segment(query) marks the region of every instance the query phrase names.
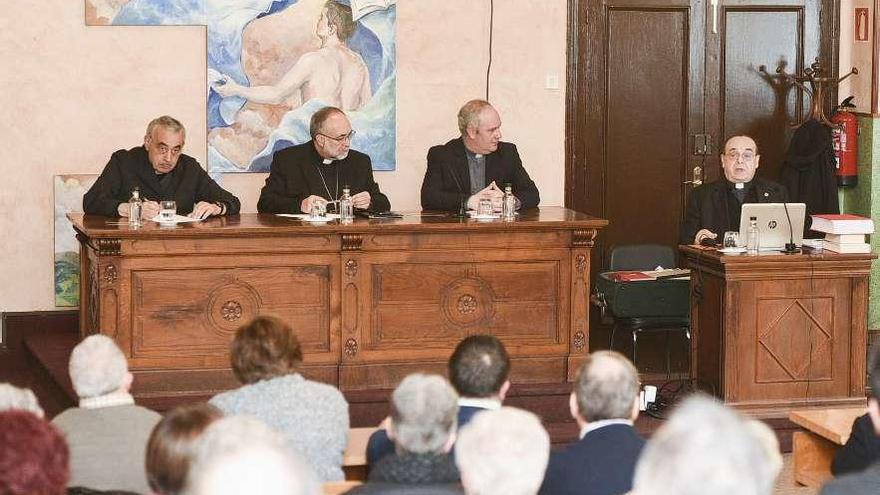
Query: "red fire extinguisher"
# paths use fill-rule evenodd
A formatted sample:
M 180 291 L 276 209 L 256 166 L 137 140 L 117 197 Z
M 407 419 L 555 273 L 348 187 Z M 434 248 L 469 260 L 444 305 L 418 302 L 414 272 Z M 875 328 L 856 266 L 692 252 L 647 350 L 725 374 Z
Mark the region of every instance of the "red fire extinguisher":
M 829 119 L 836 125 L 832 129 L 832 137 L 836 160 L 836 173 L 839 187 L 856 186 L 858 177 L 857 171 L 858 145 L 858 119 L 850 110 L 856 107 L 852 102 L 853 97 L 849 96 L 836 108 L 837 112 Z

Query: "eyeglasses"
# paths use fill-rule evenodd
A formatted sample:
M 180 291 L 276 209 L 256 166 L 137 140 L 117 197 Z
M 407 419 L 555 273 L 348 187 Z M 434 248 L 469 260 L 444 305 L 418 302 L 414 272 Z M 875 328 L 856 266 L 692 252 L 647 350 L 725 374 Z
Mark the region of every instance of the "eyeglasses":
M 743 162 L 749 162 L 753 161 L 756 156 L 755 152 L 749 151 L 745 151 L 741 153 L 734 151 L 730 151 L 726 153 L 725 152 L 725 156 L 734 161 L 740 160 L 741 158 Z
M 337 137 L 332 137 L 322 133 L 317 133 L 317 134 L 334 141 L 341 143 L 345 141 L 351 141 L 356 132 L 354 129 L 347 134 Z

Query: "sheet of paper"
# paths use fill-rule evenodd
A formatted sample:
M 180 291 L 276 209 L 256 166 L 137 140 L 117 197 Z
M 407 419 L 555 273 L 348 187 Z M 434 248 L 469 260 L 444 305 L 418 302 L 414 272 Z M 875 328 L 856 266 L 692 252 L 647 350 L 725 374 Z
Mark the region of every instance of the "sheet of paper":
M 152 218 L 151 221 L 159 223 L 168 225 L 173 224 L 183 223 L 198 222 L 202 221 L 204 219 L 194 218 L 177 214 L 174 218 L 173 221 L 167 222 L 160 220 L 160 216 L 158 215 Z

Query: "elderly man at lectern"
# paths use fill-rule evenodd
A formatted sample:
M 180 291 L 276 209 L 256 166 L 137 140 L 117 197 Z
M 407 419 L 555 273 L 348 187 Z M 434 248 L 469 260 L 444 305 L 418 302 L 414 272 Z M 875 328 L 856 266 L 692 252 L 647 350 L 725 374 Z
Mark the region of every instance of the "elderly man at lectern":
M 239 213 L 240 203 L 236 197 L 219 186 L 207 173 L 194 158 L 182 153 L 186 135 L 185 127 L 177 120 L 169 116 L 161 116 L 151 121 L 147 126 L 143 146 L 115 152 L 94 184 L 83 198 L 84 213 L 112 217 L 129 217 L 129 202 L 134 189 L 138 189 L 143 202 L 141 217 L 151 219 L 159 213 L 159 202 L 165 200 L 175 200 L 178 211 L 197 218 Z
M 699 244 L 705 240 L 720 240 L 719 236 L 726 231 L 739 231 L 742 203 L 782 203 L 787 201 L 787 192 L 783 185 L 755 176 L 760 157 L 756 142 L 750 136 L 733 136 L 726 143 L 720 160 L 725 177 L 716 181 L 696 187 L 691 193 L 688 202 L 687 211 L 680 233 L 680 244 Z

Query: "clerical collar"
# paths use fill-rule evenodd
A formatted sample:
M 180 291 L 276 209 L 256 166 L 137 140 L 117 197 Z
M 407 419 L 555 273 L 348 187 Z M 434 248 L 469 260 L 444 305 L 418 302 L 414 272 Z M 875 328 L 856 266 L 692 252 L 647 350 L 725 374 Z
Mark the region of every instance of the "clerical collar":
M 730 189 L 738 190 L 739 189 L 747 189 L 751 187 L 753 181 L 749 181 L 744 183 L 736 182 L 732 182 L 726 179 L 725 179 L 727 182 Z
M 470 150 L 466 147 L 465 148 L 466 154 L 471 157 L 477 159 L 483 159 L 484 155 L 483 154 L 475 153 Z
M 327 165 L 331 164 L 334 160 L 330 158 L 326 158 L 322 160 L 322 164 Z

